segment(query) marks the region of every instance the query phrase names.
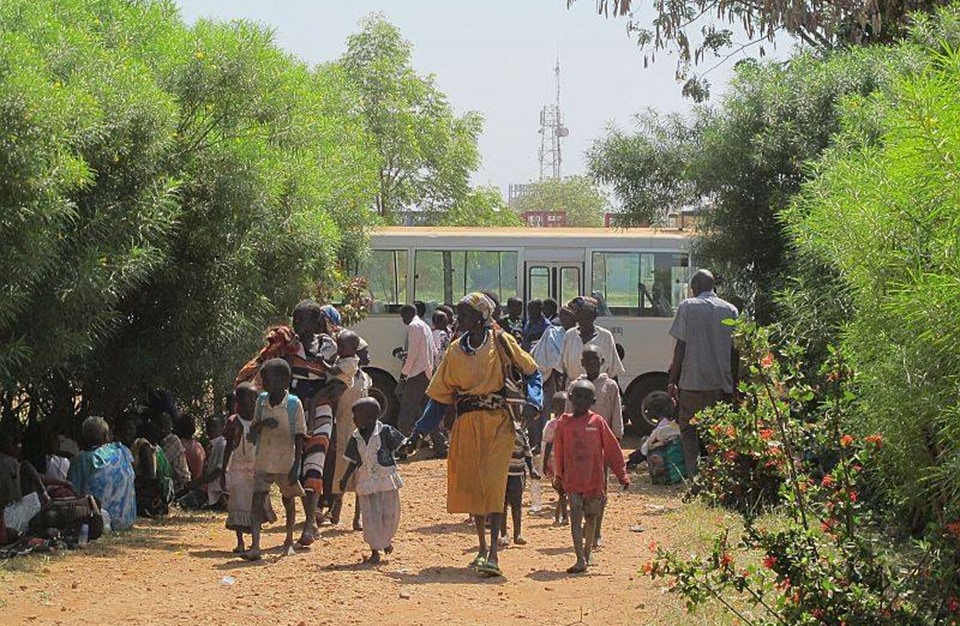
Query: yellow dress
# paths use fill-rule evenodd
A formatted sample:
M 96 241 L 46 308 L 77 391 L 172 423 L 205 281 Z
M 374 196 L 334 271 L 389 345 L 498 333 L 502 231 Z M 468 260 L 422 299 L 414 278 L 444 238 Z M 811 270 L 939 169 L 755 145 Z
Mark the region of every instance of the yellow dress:
M 508 470 L 515 439 L 514 428 L 509 412 L 505 409 L 473 411 L 458 416 L 452 429 L 448 455 L 448 478 L 447 509 L 449 513 L 465 513 L 480 515 L 503 512 Z M 472 355 L 464 351 L 459 341 L 453 342 L 449 347 L 427 390 L 427 394 L 431 399 L 444 404 L 453 404 L 457 395 L 485 395 L 500 392 L 504 383 L 504 374 L 491 330 L 482 345 Z M 537 364 L 530 355 L 523 351 L 511 335 L 503 333 L 515 364 L 526 376 L 537 372 Z

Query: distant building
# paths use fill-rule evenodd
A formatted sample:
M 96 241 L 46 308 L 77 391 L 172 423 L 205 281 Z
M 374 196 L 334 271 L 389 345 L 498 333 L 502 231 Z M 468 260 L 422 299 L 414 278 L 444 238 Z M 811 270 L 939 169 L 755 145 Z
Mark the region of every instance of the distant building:
M 524 211 L 521 215 L 527 227 L 566 227 L 566 211 Z
M 701 211 L 699 208 L 686 207 L 678 211 L 671 211 L 660 217 L 654 225 L 647 220 L 632 222 L 628 225 L 632 227 L 647 228 L 653 227 L 658 228 L 681 230 L 690 230 L 695 227 Z M 618 213 L 614 212 L 607 212 L 604 216 L 604 227 L 617 227 Z

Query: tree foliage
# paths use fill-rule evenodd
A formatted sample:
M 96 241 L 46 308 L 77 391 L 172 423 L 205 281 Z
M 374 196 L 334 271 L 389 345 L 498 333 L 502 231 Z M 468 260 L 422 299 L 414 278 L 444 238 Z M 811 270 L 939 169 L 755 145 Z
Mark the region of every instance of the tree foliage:
M 437 225 L 442 226 L 481 227 L 521 227 L 525 225 L 522 219 L 506 205 L 499 189 L 495 187 L 480 187 L 469 192 L 466 198 L 456 204 L 449 210 L 442 214 Z
M 844 340 L 854 366 L 860 371 L 861 409 L 851 428 L 880 431 L 897 444 L 885 448 L 878 480 L 897 505 L 919 513 L 917 520 L 951 521 L 960 517 L 960 497 L 956 488 L 960 477 L 960 432 L 957 408 L 960 403 L 960 351 L 955 340 L 960 332 L 960 253 L 956 244 L 960 225 L 960 193 L 955 181 L 960 173 L 955 157 L 960 151 L 960 109 L 956 97 L 960 84 L 960 11 L 953 9 L 918 24 L 916 43 L 901 47 L 905 54 L 922 53 L 925 67 L 899 78 L 889 91 L 849 100 L 844 110 L 845 141 L 829 151 L 788 216 L 799 249 L 833 269 L 849 290 L 855 312 L 845 325 Z M 859 138 L 879 128 L 881 141 L 864 145 Z
M 395 221 L 395 213 L 401 209 L 415 207 L 427 212 L 442 213 L 467 198 L 470 192 L 469 179 L 481 161 L 476 143 L 484 122 L 478 113 L 471 111 L 461 116 L 455 114 L 444 93 L 437 88 L 434 77 L 419 75 L 411 65 L 412 44 L 402 38 L 400 31 L 380 14 L 373 14 L 361 20 L 359 32 L 349 37 L 346 51 L 338 62 L 358 95 L 363 124 L 380 156 L 379 185 L 376 201 L 377 212 L 389 223 Z
M 530 211 L 566 211 L 566 224 L 570 227 L 599 227 L 603 225 L 604 214 L 608 207 L 606 199 L 587 176 L 578 175 L 559 179 L 548 178 L 530 184 L 526 193 L 514 202 L 513 209 L 519 213 Z
M 652 221 L 681 204 L 701 209 L 695 251 L 699 265 L 710 266 L 725 279 L 725 291 L 739 298 L 761 322 L 775 318 L 774 292 L 787 286 L 791 265 L 788 239 L 777 213 L 786 208 L 810 173 L 805 164 L 817 158 L 829 145 L 840 128 L 839 104 L 849 96 L 871 93 L 892 82 L 898 73 L 912 66 L 910 56 L 885 47 L 838 53 L 825 60 L 804 53 L 786 63 L 743 62 L 738 66 L 727 95 L 713 107 L 699 107 L 683 122 L 676 117 L 641 116 L 635 134 L 613 131 L 594 145 L 589 159 L 592 176 L 612 187 L 620 204 L 629 210 L 621 218 L 624 224 Z M 871 137 L 862 135 L 858 141 L 870 141 Z
M 764 42 L 771 43 L 781 32 L 821 52 L 860 45 L 892 44 L 906 35 L 913 13 L 928 12 L 949 4 L 948 0 L 909 0 L 905 2 L 865 2 L 858 0 L 800 3 L 783 0 L 761 3 L 744 0 L 687 0 L 654 4 L 652 17 L 633 0 L 595 0 L 598 12 L 605 15 L 629 16 L 628 29 L 636 38 L 637 44 L 645 51 L 644 64 L 655 60 L 657 53 L 664 52 L 678 57 L 677 79 L 685 81 L 684 94 L 699 102 L 709 97 L 710 87 L 704 77 L 693 74 L 693 67 L 714 56 L 722 62 L 755 45 L 761 58 L 765 53 Z M 746 41 L 736 41 L 737 30 L 746 36 Z M 577 0 L 567 0 L 568 6 Z
M 312 70 L 278 49 L 269 30 L 246 22 L 184 24 L 171 2 L 8 1 L 0 5 L 0 187 L 0 369 L 5 416 L 19 409 L 67 420 L 76 410 L 112 415 L 147 389 L 169 388 L 188 401 L 199 401 L 231 379 L 237 367 L 257 344 L 264 325 L 286 317 L 293 304 L 331 276 L 338 256 L 349 256 L 362 233 L 364 209 L 372 204 L 378 159 L 354 107 L 355 97 L 335 67 Z

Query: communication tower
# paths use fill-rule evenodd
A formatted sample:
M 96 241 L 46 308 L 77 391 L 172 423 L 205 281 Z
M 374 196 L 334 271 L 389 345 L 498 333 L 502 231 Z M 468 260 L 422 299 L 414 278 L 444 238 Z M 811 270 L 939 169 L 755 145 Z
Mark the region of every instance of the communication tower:
M 563 125 L 560 103 L 560 94 L 561 90 L 559 58 L 558 58 L 554 69 L 556 82 L 556 98 L 554 103 L 545 105 L 540 112 L 540 129 L 541 141 L 539 151 L 540 179 L 549 178 L 559 179 L 561 175 L 562 156 L 561 149 L 561 140 L 569 135 L 569 129 Z

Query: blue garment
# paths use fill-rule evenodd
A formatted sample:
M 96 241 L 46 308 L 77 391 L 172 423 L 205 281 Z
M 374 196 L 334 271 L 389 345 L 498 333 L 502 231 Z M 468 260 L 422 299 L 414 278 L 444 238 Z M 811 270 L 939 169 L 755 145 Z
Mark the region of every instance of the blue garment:
M 562 326 L 548 325 L 541 338 L 533 349 L 531 355 L 537 363 L 538 368 L 545 378 L 549 378 L 553 371 L 562 368 L 559 364 L 566 330 Z
M 68 478 L 79 495 L 93 495 L 104 509 L 109 512 L 112 530 L 123 530 L 133 525 L 136 515 L 135 475 L 132 454 L 126 447 L 119 443 L 114 442 L 103 445 L 93 450 L 83 450 L 71 462 Z
M 542 314 L 538 320 L 528 320 L 523 329 L 522 336 L 521 346 L 525 351 L 529 352 L 534 344 L 540 340 L 544 333 L 551 324 Z

